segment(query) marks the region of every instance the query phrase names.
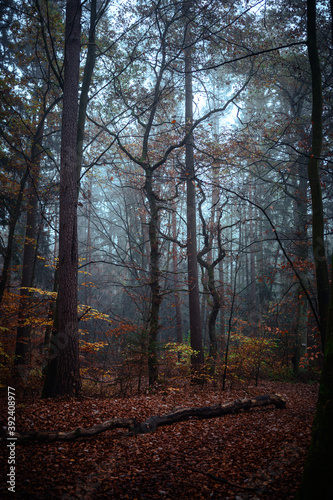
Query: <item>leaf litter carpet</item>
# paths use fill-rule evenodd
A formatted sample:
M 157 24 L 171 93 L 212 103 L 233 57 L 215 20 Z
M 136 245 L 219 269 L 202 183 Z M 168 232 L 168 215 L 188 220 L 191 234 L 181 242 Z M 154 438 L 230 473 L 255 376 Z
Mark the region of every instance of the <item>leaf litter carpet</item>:
M 59 499 L 65 500 L 78 499 L 185 499 L 285 500 L 293 498 L 300 480 L 311 436 L 311 427 L 317 399 L 318 385 L 264 382 L 257 387 L 238 388 L 222 392 L 218 390 L 171 387 L 154 393 L 122 398 L 84 397 L 80 399 L 68 399 L 46 400 L 16 397 L 16 427 L 18 432 L 34 430 L 70 430 L 79 427 L 89 427 L 114 417 L 135 418 L 142 421 L 153 415 L 162 415 L 180 407 L 209 406 L 247 396 L 278 393 L 286 399 L 286 409 L 277 409 L 273 406 L 253 409 L 247 412 L 203 420 L 194 419 L 159 428 L 155 433 L 134 436 L 122 429 L 111 430 L 89 438 L 68 442 L 55 441 L 50 443 L 31 442 L 16 446 L 16 494 L 7 493 L 8 454 L 6 443 L 2 441 L 0 498 Z M 1 426 L 6 424 L 7 402 L 1 399 Z

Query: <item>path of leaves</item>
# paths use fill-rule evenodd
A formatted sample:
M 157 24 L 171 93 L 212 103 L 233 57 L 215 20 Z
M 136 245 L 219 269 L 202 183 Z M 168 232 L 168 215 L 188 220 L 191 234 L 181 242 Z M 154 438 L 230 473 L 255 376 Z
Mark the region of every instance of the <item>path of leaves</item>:
M 78 400 L 17 400 L 17 432 L 32 430 L 69 430 L 79 426 L 88 427 L 113 417 L 134 417 L 141 421 L 152 415 L 168 413 L 176 407 L 193 406 L 206 406 L 250 395 L 279 393 L 287 399 L 287 408 L 283 410 L 270 407 L 208 420 L 192 420 L 160 428 L 154 433 L 135 437 L 122 430 L 108 431 L 98 436 L 73 442 L 31 443 L 16 447 L 16 498 L 57 499 L 69 500 L 74 499 L 191 499 L 282 500 L 292 499 L 298 485 L 310 440 L 310 432 L 316 403 L 318 387 L 304 384 L 264 383 L 260 386 L 223 392 L 206 389 L 199 391 L 187 388 L 170 388 L 154 394 L 119 399 L 85 398 Z M 5 476 L 8 472 L 7 451 L 2 443 L 2 477 L 0 487 L 0 497 L 5 498 L 7 488 Z M 1 420 L 6 418 L 6 404 L 1 404 Z

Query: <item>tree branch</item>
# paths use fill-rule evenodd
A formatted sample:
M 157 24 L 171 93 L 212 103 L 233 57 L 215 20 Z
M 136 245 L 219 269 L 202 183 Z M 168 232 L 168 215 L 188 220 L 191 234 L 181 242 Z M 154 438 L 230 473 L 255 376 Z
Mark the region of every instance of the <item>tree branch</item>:
M 70 441 L 78 438 L 89 437 L 117 428 L 126 428 L 134 435 L 151 433 L 157 430 L 157 428 L 166 425 L 171 425 L 194 417 L 202 419 L 214 418 L 243 411 L 247 411 L 253 408 L 273 405 L 277 408 L 282 409 L 286 407 L 286 401 L 278 394 L 269 394 L 248 398 L 244 398 L 222 404 L 219 404 L 207 407 L 195 407 L 175 409 L 173 412 L 159 416 L 151 416 L 145 421 L 141 423 L 131 418 L 119 418 L 115 417 L 102 423 L 89 428 L 78 428 L 69 432 L 55 431 L 31 431 L 21 434 L 15 434 L 17 444 L 29 441 Z

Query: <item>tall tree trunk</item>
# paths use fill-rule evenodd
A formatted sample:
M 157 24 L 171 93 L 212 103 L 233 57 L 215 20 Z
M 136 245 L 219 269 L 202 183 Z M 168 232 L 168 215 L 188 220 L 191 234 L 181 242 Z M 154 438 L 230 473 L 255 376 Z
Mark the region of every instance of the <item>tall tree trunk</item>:
M 294 500 L 312 500 L 316 498 L 323 500 L 331 500 L 333 497 L 333 484 L 332 480 L 333 470 L 333 274 L 332 272 L 331 291 L 331 295 L 328 314 L 327 329 L 324 358 L 320 381 L 319 395 L 314 420 L 312 431 L 312 439 L 305 465 L 302 480 L 300 486 Z M 332 270 L 333 268 L 333 258 L 332 260 Z
M 224 281 L 225 277 L 224 276 L 224 265 L 222 260 L 219 265 L 219 284 L 220 306 L 220 321 L 221 343 L 221 352 L 223 351 L 225 343 L 225 311 L 226 307 L 225 306 L 226 302 L 225 295 L 226 289 L 225 291 Z
M 42 151 L 42 143 L 44 124 L 44 118 L 40 123 L 35 134 L 31 151 L 31 163 L 27 204 L 26 228 L 23 255 L 22 276 L 20 294 L 20 303 L 18 317 L 18 324 L 16 340 L 15 358 L 14 363 L 15 367 L 25 365 L 29 362 L 28 356 L 30 345 L 30 333 L 31 327 L 25 323 L 30 294 L 27 288 L 32 287 L 34 271 L 36 251 L 38 199 L 37 192 L 40 168 L 40 164 Z
M 43 374 L 47 373 L 46 372 L 48 355 L 48 350 L 50 346 L 52 336 L 52 332 L 54 328 L 54 321 L 55 317 L 56 305 L 57 300 L 51 301 L 50 302 L 48 310 L 48 324 L 46 327 L 44 335 L 44 347 L 43 351 L 44 353 L 44 357 Z M 55 268 L 54 272 L 53 285 L 53 292 L 56 293 L 58 292 L 58 241 L 56 236 L 55 239 L 54 244 L 53 259 Z M 55 208 L 55 212 L 54 227 L 58 227 L 59 222 L 58 217 L 59 208 L 57 205 Z
M 78 181 L 77 186 L 77 195 L 79 195 L 80 180 L 82 167 L 83 155 L 84 134 L 86 119 L 86 112 L 89 100 L 88 95 L 96 60 L 96 52 L 95 35 L 97 19 L 97 0 L 92 0 L 90 6 L 90 23 L 87 56 L 84 70 L 80 97 L 78 114 L 77 135 L 77 177 Z M 50 348 L 51 336 L 52 329 L 55 332 L 55 325 L 46 328 L 44 342 L 44 350 Z M 49 320 L 53 320 L 56 324 L 57 320 L 55 316 L 57 308 L 55 304 L 51 303 L 49 310 Z M 53 291 L 58 292 L 58 272 L 56 268 L 54 276 L 54 286 Z M 55 256 L 57 256 L 57 252 L 55 247 Z M 91 290 L 89 289 L 88 294 L 91 295 Z M 90 207 L 90 198 L 88 203 Z M 89 252 L 89 244 L 88 246 L 88 254 Z M 87 299 L 85 304 L 88 304 Z
M 221 241 L 220 228 L 218 228 L 218 233 L 217 237 L 218 243 L 218 253 L 214 261 L 211 261 L 213 240 L 209 237 L 203 215 L 201 209 L 201 202 L 199 205 L 199 212 L 203 228 L 203 233 L 205 244 L 202 250 L 198 254 L 198 261 L 207 274 L 207 278 L 205 282 L 203 282 L 204 290 L 207 295 L 207 300 L 210 310 L 208 318 L 209 348 L 210 368 L 213 374 L 215 371 L 215 365 L 217 353 L 216 319 L 220 310 L 221 302 L 220 296 L 216 288 L 214 272 L 215 269 L 225 256 L 225 252 L 222 248 Z M 208 253 L 208 257 L 206 261 L 202 257 Z
M 150 252 L 150 278 L 151 300 L 148 339 L 148 360 L 149 386 L 157 382 L 158 378 L 157 340 L 159 328 L 159 312 L 162 299 L 160 288 L 159 255 L 158 224 L 158 208 L 155 195 L 152 188 L 152 170 L 148 167 L 146 174 L 145 190 L 148 198 L 150 210 L 149 230 Z
M 181 305 L 179 293 L 178 291 L 179 287 L 178 279 L 177 258 L 177 245 L 175 240 L 173 243 L 172 252 L 173 272 L 173 276 L 175 295 L 176 322 L 176 338 L 178 343 L 181 343 L 183 341 L 182 326 Z M 172 218 L 172 236 L 174 240 L 178 239 L 177 238 L 176 221 L 175 203 L 173 203 Z M 179 352 L 178 357 L 179 362 L 181 356 Z
M 294 500 L 310 500 L 317 498 L 323 500 L 331 500 L 333 496 L 333 484 L 332 480 L 333 470 L 333 257 L 332 259 L 332 271 L 330 295 L 325 343 L 324 358 L 320 381 L 319 395 L 313 424 L 311 444 L 305 465 L 302 480 Z M 313 85 L 317 78 L 321 79 L 320 67 L 317 76 L 312 73 L 318 70 L 319 62 L 316 41 L 316 0 L 307 0 L 308 30 L 308 41 L 309 57 L 312 61 L 311 68 Z M 318 161 L 314 158 L 309 159 L 317 162 L 311 162 L 312 169 L 309 168 L 309 173 L 318 168 Z M 316 123 L 313 118 L 313 130 L 318 124 L 319 115 L 318 117 L 318 109 L 315 115 Z M 321 197 L 321 186 L 319 181 L 315 186 Z M 313 107 L 315 107 L 316 92 L 313 88 Z M 319 256 L 326 263 L 321 249 Z M 313 64 L 313 59 L 317 59 L 318 65 Z M 317 286 L 319 286 L 317 266 Z M 319 130 L 315 131 L 319 136 Z M 312 222 L 315 223 L 315 215 Z M 313 154 L 316 155 L 313 148 Z
M 10 265 L 13 250 L 15 229 L 20 215 L 21 208 L 25 186 L 29 175 L 29 165 L 27 165 L 24 173 L 21 179 L 20 184 L 19 190 L 14 209 L 10 215 L 9 231 L 8 235 L 6 251 L 4 257 L 3 265 L 0 280 L 0 305 L 1 305 L 6 288 L 9 275 Z M 4 312 L 3 310 L 0 317 L 4 316 Z
M 297 192 L 297 197 L 295 201 L 295 217 L 296 239 L 296 255 L 302 262 L 306 262 L 308 258 L 308 247 L 307 243 L 308 233 L 307 194 L 307 177 L 305 176 L 304 167 L 306 172 L 306 165 L 304 165 L 303 158 L 301 157 L 298 164 L 298 183 L 295 187 Z M 308 302 L 301 285 L 298 285 L 296 292 L 297 314 L 296 318 L 295 337 L 294 366 L 295 373 L 299 371 L 299 366 L 300 360 L 306 356 L 307 352 L 308 307 Z M 306 266 L 305 269 L 299 271 L 303 282 L 307 287 L 308 281 Z
M 311 192 L 312 206 L 312 235 L 313 253 L 316 272 L 318 302 L 319 312 L 319 327 L 322 344 L 322 349 L 324 352 L 327 319 L 329 298 L 329 281 L 324 239 L 324 218 L 321 186 L 319 168 L 319 161 L 322 145 L 322 96 L 321 71 L 317 45 L 316 26 L 316 0 L 307 0 L 307 37 L 308 55 L 311 69 L 312 89 L 312 148 L 308 163 L 308 175 Z
M 208 320 L 209 344 L 209 357 L 211 361 L 211 370 L 213 374 L 215 371 L 215 367 L 217 352 L 217 344 L 216 325 L 216 321 L 218 314 L 220 310 L 220 297 L 215 287 L 214 268 L 211 264 L 208 268 L 208 287 L 212 298 L 211 309 Z
M 91 224 L 92 202 L 92 178 L 93 177 L 89 176 L 88 184 L 87 199 L 87 227 L 86 250 L 86 258 L 87 266 L 86 271 L 87 269 L 88 276 L 90 276 L 91 264 L 92 257 L 91 240 Z M 85 305 L 91 306 L 91 286 L 85 286 Z
M 186 155 L 185 164 L 187 199 L 187 251 L 188 273 L 189 305 L 191 347 L 195 352 L 191 358 L 191 366 L 193 374 L 193 380 L 196 381 L 196 373 L 200 371 L 204 361 L 204 356 L 202 342 L 202 330 L 200 310 L 198 273 L 197 252 L 196 199 L 194 161 L 194 143 L 193 134 L 189 133 L 186 143 Z M 186 32 L 184 53 L 185 57 L 185 127 L 187 134 L 193 123 L 192 68 L 192 51 L 190 43 L 190 6 L 191 2 L 185 1 L 183 5 Z
M 53 331 L 51 343 L 52 354 L 47 367 L 45 382 L 43 390 L 43 397 L 52 397 L 58 395 L 75 395 L 79 394 L 81 387 L 79 364 L 78 324 L 77 305 L 78 261 L 77 234 L 77 144 L 78 110 L 79 73 L 80 53 L 80 28 L 81 4 L 80 0 L 67 0 L 66 9 L 64 81 L 63 106 L 61 140 L 60 198 L 59 245 L 59 278 L 57 308 L 57 330 Z
M 90 23 L 87 56 L 84 71 L 79 106 L 77 136 L 77 166 L 78 188 L 81 175 L 82 162 L 83 158 L 83 152 L 84 134 L 86 119 L 86 112 L 89 100 L 88 95 L 96 60 L 96 46 L 95 42 L 96 20 L 96 8 L 97 0 L 91 0 L 90 5 Z
M 250 202 L 249 207 L 249 215 L 250 237 L 250 289 L 251 305 L 251 309 L 250 316 L 253 328 L 256 328 L 258 321 L 258 305 L 257 301 L 256 280 L 256 260 L 255 256 L 256 250 L 255 239 L 254 223 L 253 219 L 254 217 L 252 204 Z M 251 183 L 251 174 L 249 180 L 249 197 L 251 202 L 254 199 L 252 186 Z

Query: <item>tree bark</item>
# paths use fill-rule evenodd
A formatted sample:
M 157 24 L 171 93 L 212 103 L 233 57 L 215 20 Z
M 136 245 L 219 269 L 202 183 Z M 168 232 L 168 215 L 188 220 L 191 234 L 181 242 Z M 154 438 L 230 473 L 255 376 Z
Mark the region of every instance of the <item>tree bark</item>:
M 312 431 L 312 439 L 305 465 L 301 483 L 294 500 L 311 500 L 316 497 L 325 500 L 331 500 L 333 496 L 333 484 L 332 480 L 333 470 L 333 266 L 332 273 L 329 306 L 326 311 L 325 305 L 329 293 L 328 282 L 326 290 L 322 291 L 318 290 L 318 300 L 322 300 L 321 307 L 319 301 L 322 343 L 325 347 L 323 364 L 320 381 L 319 393 Z M 317 204 L 313 206 L 313 241 L 314 253 L 316 253 L 315 242 L 318 241 L 320 245 L 315 256 L 317 281 L 317 288 L 321 284 L 326 288 L 326 278 L 327 270 L 324 243 L 320 235 L 317 225 L 323 230 L 322 196 L 317 157 L 320 153 L 322 128 L 321 123 L 322 100 L 321 95 L 321 76 L 316 39 L 316 0 L 307 0 L 307 15 L 308 47 L 312 78 L 313 110 L 312 121 L 313 127 L 312 150 L 313 156 L 309 160 L 309 176 L 312 198 L 312 202 Z M 326 332 L 322 331 L 326 324 Z
M 176 321 L 176 338 L 178 343 L 183 343 L 182 325 L 181 304 L 178 288 L 179 289 L 178 275 L 177 262 L 177 246 L 176 241 L 174 241 L 172 245 L 172 255 L 173 271 L 174 293 L 175 299 Z M 173 202 L 172 219 L 172 236 L 174 240 L 178 239 L 177 238 L 176 221 L 176 207 L 175 202 Z M 179 362 L 182 354 L 178 353 L 178 360 Z
M 57 329 L 53 333 L 51 343 L 52 354 L 47 367 L 45 382 L 43 390 L 43 397 L 53 397 L 57 395 L 76 395 L 80 393 L 81 385 L 79 366 L 78 323 L 77 306 L 78 257 L 77 240 L 77 144 L 78 110 L 79 73 L 80 53 L 80 28 L 81 6 L 80 0 L 67 0 L 66 9 L 64 83 L 61 143 L 60 192 L 59 249 L 59 278 L 57 308 Z
M 251 323 L 252 323 L 251 327 L 256 329 L 259 317 L 258 312 L 257 290 L 256 281 L 256 249 L 255 240 L 256 240 L 253 220 L 254 218 L 253 207 L 251 203 L 249 205 L 249 222 L 250 250 L 250 296 L 251 310 L 249 315 Z M 254 196 L 252 184 L 252 177 L 250 172 L 249 179 L 249 200 L 254 201 L 255 196 Z
M 18 325 L 16 339 L 16 344 L 14 365 L 17 367 L 28 363 L 28 356 L 30 345 L 30 325 L 25 324 L 27 309 L 29 306 L 29 298 L 30 294 L 27 288 L 32 287 L 33 283 L 34 267 L 35 263 L 37 240 L 37 220 L 38 202 L 37 189 L 39 177 L 40 165 L 42 150 L 42 143 L 44 124 L 44 116 L 41 122 L 40 122 L 33 140 L 31 152 L 31 165 L 29 179 L 27 216 L 26 221 L 26 229 L 23 256 L 22 274 L 20 294 L 20 304 L 18 316 Z
M 294 500 L 312 500 L 316 498 L 323 500 L 331 500 L 333 497 L 333 484 L 332 480 L 333 472 L 333 273 L 332 271 L 331 291 L 327 327 L 326 345 L 323 364 L 320 381 L 319 393 L 312 431 L 312 439 L 305 465 L 302 480 L 300 486 Z
M 150 210 L 149 231 L 150 253 L 150 278 L 151 300 L 151 305 L 149 322 L 148 343 L 148 362 L 149 384 L 150 386 L 156 383 L 158 379 L 157 340 L 159 328 L 159 312 L 162 299 L 159 280 L 160 280 L 159 261 L 159 247 L 158 232 L 159 216 L 157 202 L 152 186 L 152 171 L 150 167 L 147 167 L 145 189 L 149 203 Z
M 18 195 L 15 206 L 12 213 L 10 215 L 9 231 L 8 236 L 6 251 L 4 257 L 3 265 L 1 274 L 0 283 L 0 305 L 1 305 L 7 284 L 9 274 L 10 264 L 12 256 L 14 242 L 14 238 L 16 226 L 21 212 L 21 208 L 25 187 L 29 174 L 29 165 L 27 165 L 24 173 L 21 179 L 20 184 Z M 0 317 L 5 316 L 4 312 L 2 312 Z
M 312 144 L 311 153 L 308 162 L 308 175 L 311 192 L 312 206 L 312 237 L 313 253 L 316 272 L 318 302 L 319 314 L 319 327 L 321 338 L 323 353 L 325 346 L 325 340 L 329 299 L 329 283 L 327 263 L 325 251 L 324 232 L 324 217 L 321 184 L 320 179 L 319 166 L 322 144 L 322 95 L 321 72 L 320 64 L 317 45 L 316 24 L 316 0 L 307 0 L 307 37 L 308 55 L 311 69 L 312 89 Z
M 191 348 L 196 352 L 191 356 L 191 367 L 193 375 L 193 382 L 198 381 L 196 375 L 200 370 L 204 361 L 204 357 L 202 341 L 202 330 L 200 310 L 197 252 L 196 200 L 195 181 L 194 158 L 194 143 L 193 134 L 189 133 L 186 143 L 185 173 L 186 177 L 187 207 L 187 251 L 188 273 L 189 307 Z M 185 60 L 185 131 L 188 132 L 193 123 L 193 103 L 192 80 L 192 51 L 190 41 L 190 2 L 184 1 L 183 8 L 185 23 L 185 46 L 184 50 Z
M 220 306 L 220 327 L 221 347 L 221 352 L 223 352 L 225 345 L 225 297 L 224 274 L 224 265 L 222 260 L 219 265 L 218 272 L 219 270 L 219 284 Z
M 234 414 L 243 411 L 247 411 L 253 408 L 273 405 L 277 408 L 282 409 L 286 407 L 286 401 L 278 394 L 268 394 L 249 398 L 244 398 L 222 404 L 215 405 L 207 407 L 201 407 L 179 408 L 170 413 L 159 416 L 151 416 L 144 422 L 138 422 L 134 419 L 130 418 L 119 418 L 115 417 L 102 423 L 89 428 L 78 428 L 72 431 L 67 432 L 53 431 L 31 431 L 21 435 L 17 434 L 17 443 L 35 440 L 40 441 L 54 441 L 59 440 L 68 441 L 84 437 L 88 437 L 99 434 L 103 432 L 117 428 L 126 428 L 134 434 L 141 434 L 152 433 L 162 426 L 168 425 L 187 420 L 194 417 L 201 419 L 215 418 L 230 414 Z
M 221 238 L 220 217 L 218 217 L 216 222 L 217 230 L 217 249 L 218 247 L 216 258 L 212 261 L 213 238 L 213 234 L 210 234 L 205 221 L 201 206 L 205 200 L 205 196 L 203 192 L 203 197 L 199 204 L 199 214 L 202 225 L 202 231 L 204 239 L 204 246 L 198 254 L 197 258 L 200 264 L 205 270 L 207 273 L 207 277 L 203 284 L 205 292 L 207 295 L 207 302 L 210 308 L 208 320 L 210 369 L 213 374 L 215 371 L 215 366 L 217 351 L 216 320 L 220 309 L 221 299 L 219 294 L 216 288 L 214 272 L 219 263 L 225 258 L 225 252 L 222 246 Z M 213 215 L 211 219 L 211 225 L 214 226 L 215 222 L 215 215 Z M 204 255 L 207 255 L 206 261 L 203 259 Z
M 308 233 L 307 194 L 307 187 L 308 183 L 304 170 L 305 165 L 300 157 L 298 165 L 298 174 L 299 182 L 295 187 L 297 196 L 295 203 L 295 209 L 294 213 L 295 221 L 296 236 L 295 255 L 303 262 L 307 262 L 309 256 L 307 243 Z M 307 352 L 308 308 L 309 310 L 307 299 L 300 284 L 296 290 L 296 295 L 295 299 L 297 306 L 297 310 L 295 332 L 294 370 L 297 374 L 300 368 L 300 360 L 306 356 Z M 308 287 L 308 271 L 305 269 L 299 271 L 304 284 Z
M 81 175 L 82 162 L 83 156 L 83 150 L 84 134 L 86 119 L 86 113 L 89 100 L 88 95 L 96 60 L 96 46 L 95 41 L 96 19 L 96 8 L 97 0 L 91 0 L 90 9 L 90 23 L 87 56 L 84 71 L 79 105 L 78 120 L 77 145 L 77 167 L 78 189 Z

